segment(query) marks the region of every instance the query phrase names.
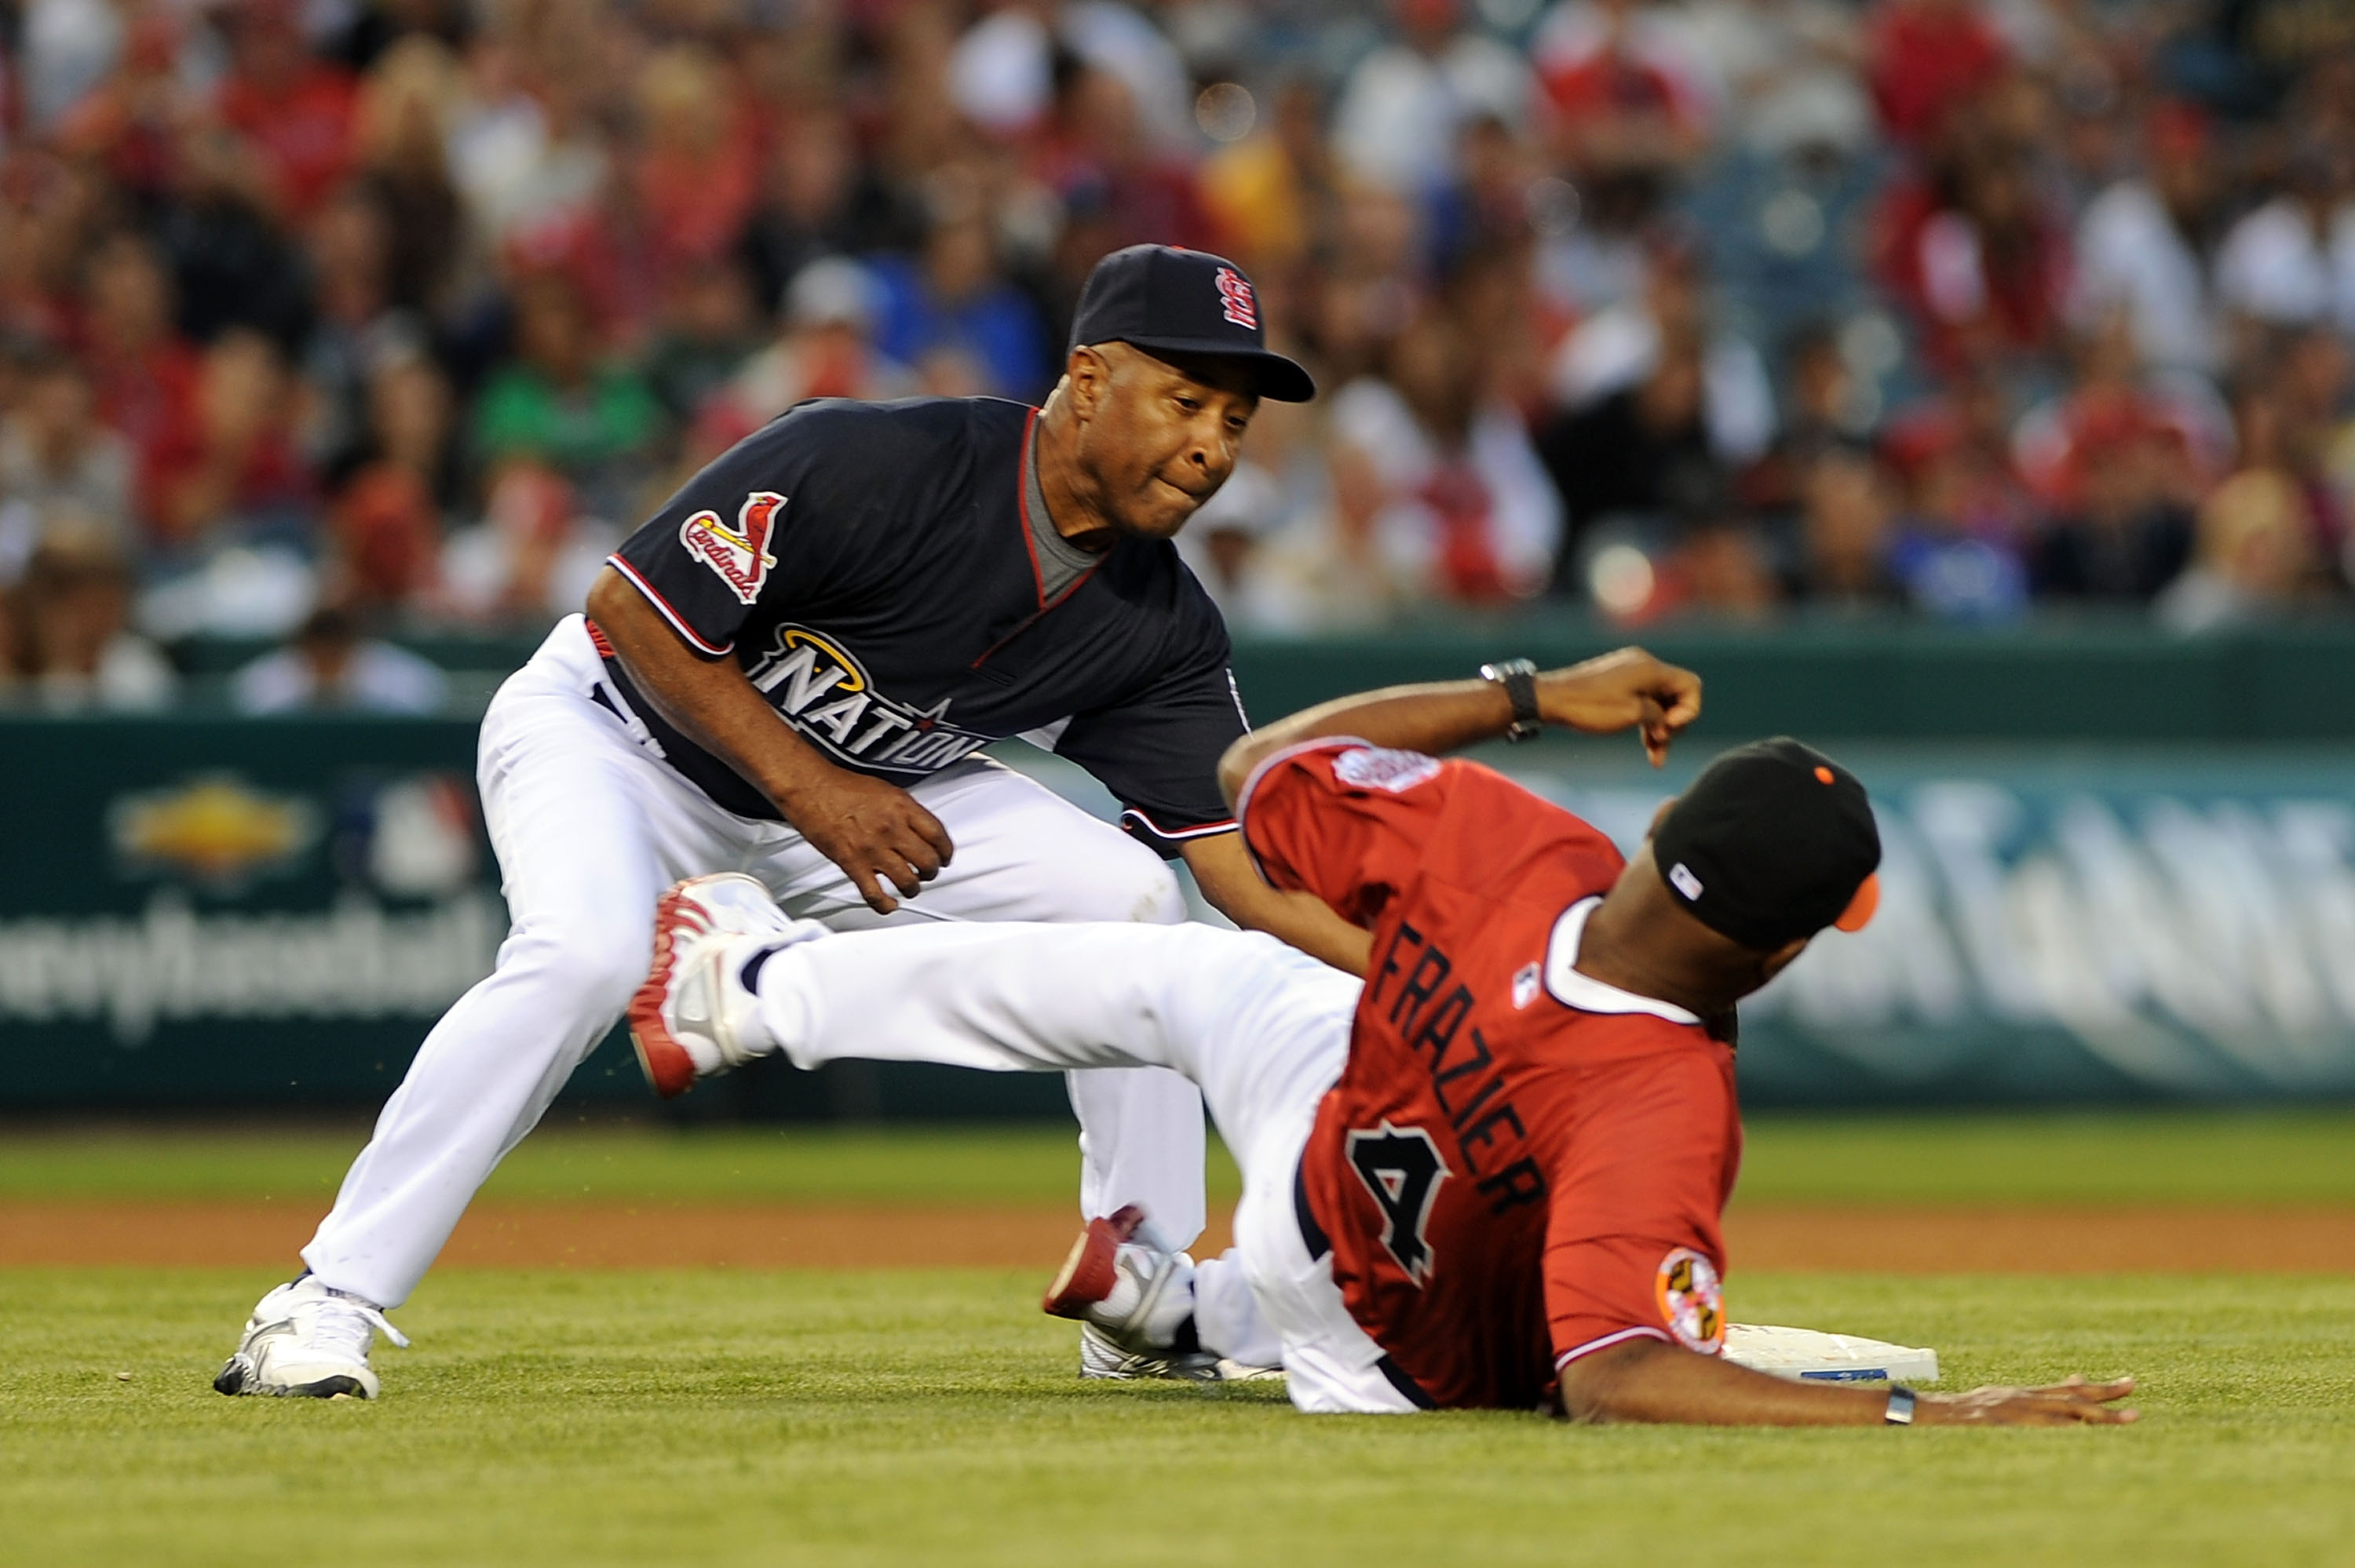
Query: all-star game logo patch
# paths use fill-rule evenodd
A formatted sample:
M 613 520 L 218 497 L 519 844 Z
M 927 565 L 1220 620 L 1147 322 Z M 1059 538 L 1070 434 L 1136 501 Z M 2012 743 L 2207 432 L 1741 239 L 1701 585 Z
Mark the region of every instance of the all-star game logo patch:
M 1379 747 L 1355 747 L 1343 752 L 1333 761 L 1333 772 L 1339 781 L 1353 788 L 1379 789 L 1397 794 L 1439 774 L 1440 761 L 1423 753 Z
M 1220 267 L 1216 275 L 1216 285 L 1221 297 L 1223 317 L 1229 323 L 1254 330 L 1260 325 L 1252 285 L 1231 267 Z
M 1656 1294 L 1666 1327 L 1686 1349 L 1714 1355 L 1722 1349 L 1725 1328 L 1722 1285 L 1715 1266 L 1706 1255 L 1691 1248 L 1682 1246 L 1669 1251 L 1659 1266 L 1656 1281 Z
M 749 493 L 739 510 L 736 528 L 730 529 L 715 511 L 698 511 L 680 524 L 680 542 L 688 553 L 717 574 L 742 603 L 750 606 L 756 601 L 770 572 L 778 563 L 768 548 L 776 518 L 787 498 L 775 493 L 757 492 Z

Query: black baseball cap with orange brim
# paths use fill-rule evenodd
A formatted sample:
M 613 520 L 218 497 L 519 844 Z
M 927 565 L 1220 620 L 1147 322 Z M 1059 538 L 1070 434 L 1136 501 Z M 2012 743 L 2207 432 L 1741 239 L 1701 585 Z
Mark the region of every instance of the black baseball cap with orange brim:
M 1252 372 L 1258 396 L 1278 401 L 1305 402 L 1316 397 L 1316 382 L 1300 364 L 1266 347 L 1260 303 L 1251 279 L 1231 261 L 1212 254 L 1161 245 L 1136 245 L 1116 251 L 1098 262 L 1088 278 L 1074 317 L 1069 348 L 1121 341 L 1148 352 L 1210 356 L 1240 362 Z
M 1673 805 L 1652 838 L 1652 855 L 1669 893 L 1707 927 L 1751 949 L 1768 953 L 1829 927 L 1851 932 L 1862 929 L 1879 907 L 1881 842 L 1867 792 L 1851 773 L 1821 753 L 1786 736 L 1730 749 L 1710 764 Z

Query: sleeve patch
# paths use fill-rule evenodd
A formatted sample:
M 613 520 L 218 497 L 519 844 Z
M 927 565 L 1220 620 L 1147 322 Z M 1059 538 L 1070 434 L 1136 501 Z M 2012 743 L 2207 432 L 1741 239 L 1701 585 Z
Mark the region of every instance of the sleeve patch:
M 1438 759 L 1418 752 L 1366 747 L 1340 753 L 1332 765 L 1334 776 L 1347 786 L 1400 793 L 1439 774 L 1442 764 Z
M 1666 1326 L 1681 1346 L 1703 1354 L 1715 1354 L 1722 1349 L 1725 1323 L 1722 1287 L 1717 1269 L 1706 1255 L 1690 1247 L 1677 1247 L 1665 1255 L 1657 1273 L 1656 1294 Z
M 743 605 L 755 604 L 777 559 L 768 548 L 777 517 L 787 499 L 777 493 L 751 492 L 740 506 L 736 526 L 731 530 L 713 510 L 696 511 L 680 524 L 679 539 L 687 553 L 714 572 Z

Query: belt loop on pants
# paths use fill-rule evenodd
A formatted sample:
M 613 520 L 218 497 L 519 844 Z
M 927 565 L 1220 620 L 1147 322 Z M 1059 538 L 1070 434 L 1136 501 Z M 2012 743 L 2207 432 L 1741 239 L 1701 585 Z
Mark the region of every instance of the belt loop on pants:
M 642 719 L 621 694 L 601 665 L 591 683 L 588 695 L 593 703 L 607 709 L 620 722 L 631 742 L 658 759 L 667 760 L 665 749 Z

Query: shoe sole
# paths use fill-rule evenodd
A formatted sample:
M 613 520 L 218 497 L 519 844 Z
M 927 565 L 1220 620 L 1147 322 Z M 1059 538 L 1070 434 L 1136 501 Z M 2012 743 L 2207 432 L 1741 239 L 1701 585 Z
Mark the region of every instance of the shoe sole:
M 1117 1283 L 1116 1257 L 1119 1246 L 1132 1238 L 1144 1216 L 1141 1209 L 1129 1204 L 1110 1216 L 1091 1219 L 1042 1298 L 1042 1309 L 1046 1314 L 1071 1319 L 1084 1319 L 1089 1309 L 1109 1297 Z
M 1083 1381 L 1163 1381 L 1195 1383 L 1209 1383 L 1222 1381 L 1220 1357 L 1207 1351 L 1149 1353 L 1124 1352 L 1109 1340 L 1098 1340 L 1111 1359 L 1091 1364 L 1084 1344 L 1080 1375 Z
M 362 1380 L 346 1374 L 335 1374 L 305 1383 L 269 1388 L 250 1385 L 250 1369 L 240 1365 L 238 1358 L 232 1358 L 212 1383 L 215 1392 L 229 1396 L 293 1397 L 372 1399 L 373 1393 Z
M 697 1075 L 693 1059 L 671 1033 L 662 1020 L 662 1002 L 673 979 L 678 956 L 674 932 L 688 916 L 684 914 L 688 903 L 677 886 L 664 894 L 657 903 L 653 961 L 647 978 L 634 994 L 627 1012 L 632 1044 L 648 1085 L 660 1099 L 674 1099 L 692 1087 Z

